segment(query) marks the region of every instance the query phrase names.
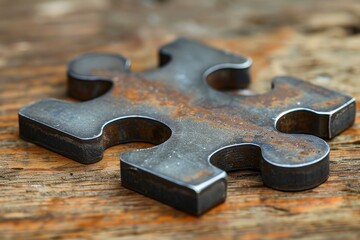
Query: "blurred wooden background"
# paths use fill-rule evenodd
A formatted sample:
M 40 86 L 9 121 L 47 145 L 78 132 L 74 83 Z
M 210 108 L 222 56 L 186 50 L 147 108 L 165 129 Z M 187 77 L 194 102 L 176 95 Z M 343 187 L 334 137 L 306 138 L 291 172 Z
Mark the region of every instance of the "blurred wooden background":
M 220 0 L 137 1 L 93 0 L 52 1 L 40 0 L 0 0 L 0 235 L 1 239 L 84 238 L 96 238 L 105 239 L 117 237 L 131 238 L 138 236 L 144 239 L 182 239 L 186 238 L 257 239 L 292 238 L 319 239 L 360 239 L 360 105 L 358 100 L 356 122 L 353 127 L 329 142 L 331 146 L 331 171 L 329 180 L 318 188 L 298 193 L 280 192 L 264 187 L 258 173 L 249 171 L 230 172 L 227 201 L 199 218 L 193 217 L 126 189 L 120 185 L 119 156 L 121 152 L 147 145 L 136 143 L 116 146 L 107 150 L 102 161 L 92 165 L 83 165 L 18 138 L 17 110 L 31 102 L 48 97 L 66 99 L 66 62 L 79 54 L 91 51 L 107 51 L 121 53 L 132 60 L 134 71 L 156 67 L 156 51 L 159 46 L 179 36 L 190 37 L 214 46 L 250 56 L 254 62 L 252 73 L 254 80 L 250 90 L 259 93 L 270 90 L 270 80 L 275 75 L 293 75 L 323 86 L 349 94 L 360 100 L 360 2 L 353 0 L 334 1 L 322 0 L 276 0 L 272 1 L 246 0 L 242 1 Z

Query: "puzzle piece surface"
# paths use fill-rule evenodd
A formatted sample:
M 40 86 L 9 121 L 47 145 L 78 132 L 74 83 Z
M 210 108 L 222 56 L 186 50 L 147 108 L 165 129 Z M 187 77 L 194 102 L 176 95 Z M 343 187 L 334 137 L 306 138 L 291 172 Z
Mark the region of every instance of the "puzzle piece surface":
M 321 138 L 331 138 L 353 124 L 355 116 L 355 100 L 348 96 L 290 77 L 274 78 L 272 91 L 257 96 L 241 96 L 228 94 L 215 89 L 244 88 L 250 83 L 249 68 L 252 62 L 246 58 L 211 48 L 196 42 L 184 39 L 179 39 L 160 49 L 160 68 L 142 73 L 130 73 L 130 62 L 119 55 L 94 53 L 81 56 L 69 63 L 68 78 L 69 95 L 83 102 L 71 103 L 54 99 L 45 99 L 23 108 L 19 113 L 19 124 L 21 137 L 82 163 L 95 163 L 101 159 L 106 148 L 117 144 L 135 141 L 153 142 L 154 147 L 124 153 L 120 156 L 122 185 L 191 214 L 199 215 L 225 200 L 227 186 L 226 171 L 248 168 L 259 170 L 265 185 L 280 190 L 295 191 L 313 188 L 326 180 L 329 172 L 329 145 Z

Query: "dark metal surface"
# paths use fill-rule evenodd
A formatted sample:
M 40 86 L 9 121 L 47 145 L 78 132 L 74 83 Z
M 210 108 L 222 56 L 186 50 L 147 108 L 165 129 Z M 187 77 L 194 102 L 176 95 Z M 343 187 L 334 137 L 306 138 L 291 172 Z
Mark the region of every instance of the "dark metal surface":
M 331 138 L 353 124 L 355 116 L 355 99 L 291 77 L 278 77 L 273 80 L 273 90 L 265 94 L 253 96 L 242 96 L 227 94 L 218 89 L 245 88 L 250 81 L 248 70 L 252 62 L 246 58 L 220 51 L 186 39 L 180 39 L 163 47 L 160 51 L 160 69 L 141 73 L 129 73 L 130 62 L 118 55 L 93 53 L 81 56 L 70 63 L 68 71 L 69 95 L 85 102 L 71 103 L 53 99 L 45 99 L 23 108 L 19 113 L 20 134 L 22 138 L 45 147 L 81 163 L 95 163 L 101 159 L 106 148 L 116 144 L 134 141 L 150 142 L 158 146 L 124 153 L 120 156 L 122 185 L 189 213 L 199 215 L 225 200 L 227 184 L 225 171 L 229 171 L 247 168 L 259 169 L 265 185 L 280 190 L 295 191 L 313 188 L 326 180 L 329 172 L 329 145 L 321 138 Z

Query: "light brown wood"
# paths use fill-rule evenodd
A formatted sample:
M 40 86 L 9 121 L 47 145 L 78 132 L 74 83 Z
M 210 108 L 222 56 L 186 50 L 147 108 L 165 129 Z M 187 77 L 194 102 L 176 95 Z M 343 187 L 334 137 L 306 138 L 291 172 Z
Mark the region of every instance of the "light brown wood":
M 245 171 L 229 173 L 228 197 L 225 203 L 213 209 L 199 218 L 193 217 L 122 187 L 120 183 L 119 162 L 119 153 L 148 145 L 137 143 L 116 146 L 106 150 L 104 160 L 92 165 L 82 165 L 52 152 L 19 139 L 18 132 L 17 113 L 20 108 L 34 101 L 49 97 L 71 100 L 66 95 L 66 63 L 78 54 L 91 51 L 107 51 L 120 53 L 133 60 L 133 69 L 140 70 L 155 67 L 157 47 L 179 36 L 188 36 L 217 47 L 249 56 L 254 60 L 252 91 L 259 93 L 270 90 L 270 79 L 276 75 L 293 75 L 323 86 L 346 93 L 360 99 L 360 1 L 284 1 L 189 1 L 97 1 L 52 1 L 0 0 L 0 222 L 0 239 L 81 238 L 92 238 L 105 239 L 118 237 L 131 238 L 139 236 L 143 239 L 182 239 L 186 238 L 251 239 L 300 238 L 313 239 L 360 239 L 360 104 L 358 100 L 356 122 L 354 126 L 329 142 L 331 146 L 331 173 L 328 181 L 315 189 L 296 193 L 276 191 L 263 186 L 260 176 L 257 172 Z

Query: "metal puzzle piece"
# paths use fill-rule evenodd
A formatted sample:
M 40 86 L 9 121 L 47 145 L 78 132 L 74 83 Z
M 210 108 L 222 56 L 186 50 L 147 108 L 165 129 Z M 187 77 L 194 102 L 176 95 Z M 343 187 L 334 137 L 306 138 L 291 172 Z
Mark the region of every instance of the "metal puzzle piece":
M 95 163 L 101 159 L 106 148 L 121 143 L 137 141 L 149 142 L 158 146 L 124 153 L 120 156 L 122 185 L 194 215 L 199 215 L 225 200 L 227 186 L 226 171 L 248 168 L 259 170 L 265 185 L 279 190 L 294 191 L 312 188 L 326 181 L 329 173 L 329 145 L 321 138 L 331 138 L 353 124 L 355 116 L 355 99 L 351 97 L 290 77 L 276 77 L 272 83 L 272 92 L 254 96 L 240 96 L 228 94 L 216 89 L 243 88 L 250 84 L 249 69 L 251 63 L 249 59 L 211 48 L 196 42 L 184 39 L 178 39 L 160 49 L 160 65 L 158 69 L 141 73 L 129 73 L 130 62 L 119 55 L 94 53 L 81 56 L 70 63 L 68 70 L 69 95 L 84 102 L 71 103 L 54 99 L 45 99 L 23 108 L 19 113 L 20 134 L 22 138 L 45 147 L 81 163 Z

